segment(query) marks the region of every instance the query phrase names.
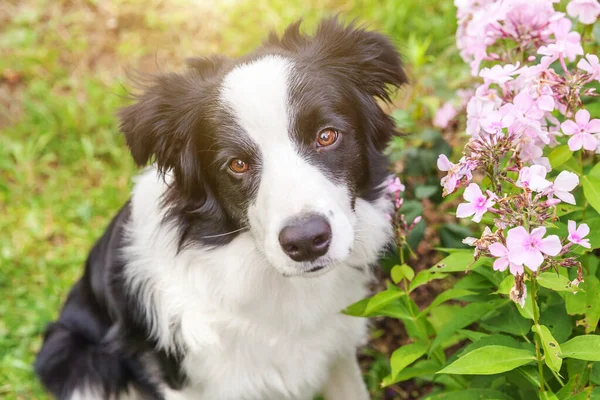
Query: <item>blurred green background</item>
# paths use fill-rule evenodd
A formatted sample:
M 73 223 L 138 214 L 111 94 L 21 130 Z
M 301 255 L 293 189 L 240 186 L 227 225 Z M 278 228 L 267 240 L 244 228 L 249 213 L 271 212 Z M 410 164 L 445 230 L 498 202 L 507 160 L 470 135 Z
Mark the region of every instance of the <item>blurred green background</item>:
M 252 50 L 273 29 L 281 32 L 287 24 L 302 17 L 305 21 L 304 27 L 309 33 L 321 16 L 339 13 L 343 19 L 356 19 L 390 35 L 405 57 L 412 85 L 399 93 L 392 110 L 400 129 L 409 132 L 427 131 L 433 115 L 443 98 L 450 98 L 469 70 L 458 58 L 454 44 L 455 10 L 451 0 L 185 0 L 109 0 L 1 0 L 0 5 L 0 399 L 46 399 L 33 374 L 32 365 L 45 325 L 55 318 L 70 287 L 79 276 L 89 248 L 128 196 L 135 169 L 118 130 L 115 111 L 126 102 L 127 71 L 167 71 L 179 68 L 186 57 L 217 53 L 235 56 Z M 397 388 L 385 394 L 379 390 L 379 379 L 387 373 L 386 355 L 377 355 L 380 348 L 370 351 L 365 374 L 374 399 L 413 397 L 410 387 Z M 404 152 L 406 139 L 399 138 L 392 144 L 391 157 L 397 161 Z M 429 148 L 436 138 L 422 140 L 417 137 L 412 144 Z M 430 151 L 435 165 L 438 149 Z M 401 343 L 389 343 L 392 350 Z M 374 331 L 374 339 L 383 333 Z

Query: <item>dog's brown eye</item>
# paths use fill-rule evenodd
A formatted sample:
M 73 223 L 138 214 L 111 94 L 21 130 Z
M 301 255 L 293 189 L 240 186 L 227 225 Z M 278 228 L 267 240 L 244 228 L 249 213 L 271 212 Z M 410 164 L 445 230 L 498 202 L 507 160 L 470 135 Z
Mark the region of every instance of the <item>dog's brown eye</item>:
M 240 159 L 236 158 L 230 161 L 229 167 L 231 171 L 237 174 L 241 174 L 244 173 L 248 171 L 249 167 L 248 163 Z
M 317 136 L 317 147 L 325 147 L 333 145 L 338 139 L 339 134 L 336 130 L 329 128 L 320 131 Z

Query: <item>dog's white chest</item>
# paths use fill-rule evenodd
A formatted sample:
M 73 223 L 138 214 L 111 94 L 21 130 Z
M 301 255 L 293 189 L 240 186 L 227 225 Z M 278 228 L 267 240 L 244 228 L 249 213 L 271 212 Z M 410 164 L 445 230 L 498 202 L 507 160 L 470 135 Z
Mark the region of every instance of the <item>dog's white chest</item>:
M 220 338 L 219 343 L 212 346 L 206 346 L 198 352 L 188 354 L 182 364 L 189 380 L 189 387 L 174 395 L 171 399 L 236 400 L 278 400 L 289 399 L 308 400 L 322 388 L 328 378 L 329 370 L 337 355 L 355 347 L 363 336 L 366 321 L 341 315 L 331 317 L 321 325 L 319 329 L 300 330 L 287 332 L 283 330 L 277 331 L 269 327 L 258 327 L 232 321 L 219 327 Z

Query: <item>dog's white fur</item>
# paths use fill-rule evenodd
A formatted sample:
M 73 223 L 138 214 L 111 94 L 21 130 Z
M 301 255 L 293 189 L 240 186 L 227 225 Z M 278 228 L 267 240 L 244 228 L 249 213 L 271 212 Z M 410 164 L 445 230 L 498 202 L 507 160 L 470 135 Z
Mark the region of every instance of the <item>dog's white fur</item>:
M 177 227 L 165 223 L 161 199 L 171 177 L 161 178 L 155 168 L 150 168 L 137 179 L 131 201 L 131 221 L 128 234 L 131 243 L 124 255 L 128 261 L 124 273 L 129 290 L 139 296 L 147 309 L 152 335 L 160 347 L 169 351 L 180 349 L 186 355 L 182 365 L 190 384 L 182 391 L 165 390 L 166 400 L 310 400 L 315 393 L 323 392 L 328 400 L 366 400 L 368 396 L 355 357 L 356 348 L 366 334 L 366 320 L 343 315 L 339 311 L 368 294 L 364 286 L 370 278 L 368 265 L 374 263 L 392 234 L 388 216 L 390 201 L 384 198 L 372 203 L 358 198 L 353 211 L 347 189 L 332 182 L 317 168 L 309 164 L 296 149 L 288 133 L 292 110 L 287 101 L 291 61 L 273 56 L 235 68 L 225 79 L 221 99 L 238 119 L 239 124 L 260 149 L 263 160 L 259 192 L 249 211 L 250 230 L 240 234 L 227 245 L 211 248 L 193 246 L 177 252 Z M 290 275 L 304 275 L 302 265 L 295 265 L 280 249 L 276 237 L 284 222 L 302 212 L 319 212 L 328 217 L 334 234 L 326 260 L 328 267 L 310 277 Z

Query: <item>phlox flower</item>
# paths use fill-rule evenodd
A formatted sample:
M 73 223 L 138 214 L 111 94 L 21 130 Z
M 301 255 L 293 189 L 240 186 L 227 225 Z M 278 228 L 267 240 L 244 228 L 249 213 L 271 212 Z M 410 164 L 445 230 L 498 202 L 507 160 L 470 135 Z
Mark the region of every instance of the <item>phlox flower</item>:
M 480 122 L 481 126 L 487 133 L 494 134 L 502 134 L 502 129 L 510 127 L 514 121 L 514 116 L 508 112 L 509 110 L 505 104 L 500 110 L 496 111 L 492 111 L 482 118 Z
M 474 96 L 469 102 L 467 106 L 467 114 L 466 133 L 471 136 L 475 137 L 479 136 L 480 131 L 482 127 L 482 121 L 494 110 L 495 104 L 493 101 L 485 100 L 478 96 Z
M 405 186 L 403 185 L 398 177 L 397 177 L 390 179 L 387 183 L 387 188 L 388 192 L 394 196 L 395 204 L 396 208 L 398 209 L 401 207 L 402 203 L 400 197 L 400 193 L 404 191 L 405 190 Z
M 442 107 L 438 109 L 434 118 L 433 123 L 434 126 L 444 129 L 449 125 L 450 121 L 455 118 L 458 112 L 456 108 L 449 102 L 446 102 Z
M 444 193 L 448 194 L 453 192 L 460 181 L 461 177 L 456 173 L 456 165 L 450 161 L 443 153 L 438 156 L 437 166 L 440 171 L 448 172 L 446 176 L 442 178 L 441 183 L 444 189 Z
M 549 189 L 548 194 L 548 198 L 551 199 L 555 196 L 565 203 L 576 205 L 575 198 L 570 192 L 579 184 L 579 178 L 577 174 L 567 171 L 562 171 L 556 178 L 553 184 Z
M 519 142 L 520 146 L 520 150 L 519 154 L 522 161 L 534 163 L 538 165 L 542 163 L 536 161 L 542 159 L 543 151 L 542 146 L 543 148 L 544 143 L 531 137 L 527 135 L 525 135 L 520 138 Z
M 598 144 L 597 139 L 591 134 L 600 133 L 600 119 L 594 119 L 590 121 L 590 113 L 584 109 L 580 109 L 575 116 L 575 122 L 571 120 L 568 120 L 562 123 L 561 127 L 563 132 L 567 135 L 571 137 L 568 142 L 569 148 L 573 151 L 581 150 L 582 146 L 585 150 L 595 150 Z
M 502 85 L 506 82 L 513 79 L 512 75 L 518 74 L 520 64 L 517 62 L 515 65 L 509 64 L 503 66 L 501 65 L 495 65 L 491 68 L 484 68 L 480 71 L 479 76 L 483 78 L 486 83 L 496 83 Z
M 545 179 L 547 171 L 545 167 L 541 165 L 533 165 L 530 167 L 523 167 L 519 172 L 519 176 L 515 186 L 522 188 L 527 188 L 531 190 L 536 192 L 540 192 L 550 187 L 552 184 L 551 182 Z
M 567 6 L 566 10 L 569 16 L 576 18 L 583 24 L 593 24 L 597 19 L 600 14 L 600 5 L 597 0 L 571 0 Z
M 518 226 L 508 231 L 506 242 L 510 260 L 516 264 L 527 266 L 531 271 L 537 271 L 543 262 L 544 258 L 543 254 L 551 256 L 555 256 L 559 254 L 562 248 L 559 237 L 555 235 L 551 235 L 544 239 L 546 231 L 546 227 L 540 227 L 533 229 L 530 234 L 523 226 Z
M 553 111 L 554 109 L 555 101 L 554 101 L 552 88 L 546 84 L 536 84 L 530 86 L 529 91 L 530 96 L 534 99 L 535 104 L 540 110 L 547 111 Z
M 591 246 L 589 239 L 584 239 L 584 237 L 588 235 L 590 231 L 590 229 L 588 225 L 584 223 L 580 224 L 578 228 L 576 228 L 576 222 L 569 219 L 568 224 L 568 241 L 574 244 L 576 244 L 589 249 Z
M 390 193 L 397 194 L 405 190 L 405 186 L 403 185 L 398 177 L 389 180 L 387 186 L 387 188 Z
M 523 265 L 514 263 L 510 261 L 510 256 L 508 248 L 501 243 L 497 242 L 489 246 L 488 249 L 494 257 L 498 257 L 494 262 L 493 269 L 499 271 L 505 271 L 509 267 L 511 274 L 515 275 L 524 273 Z
M 577 65 L 577 68 L 586 72 L 592 75 L 592 79 L 600 79 L 600 65 L 599 60 L 597 55 L 591 54 L 586 54 L 585 58 L 581 58 Z
M 544 143 L 548 143 L 549 140 L 546 134 L 542 131 L 540 121 L 544 116 L 544 112 L 537 107 L 535 99 L 529 94 L 527 90 L 524 90 L 515 96 L 512 104 L 508 103 L 507 109 L 510 114 L 514 116 L 516 120 L 512 126 L 513 130 L 522 131 L 532 136 L 538 137 L 544 141 Z
M 480 222 L 485 212 L 495 204 L 494 195 L 488 191 L 488 197 L 484 196 L 479 186 L 472 182 L 465 190 L 463 196 L 466 201 L 468 202 L 459 204 L 457 209 L 456 216 L 459 218 L 464 218 L 473 216 L 472 220 L 475 222 Z
M 472 173 L 477 167 L 477 163 L 463 156 L 457 164 L 451 163 L 444 154 L 438 155 L 437 166 L 439 170 L 447 172 L 447 175 L 440 181 L 444 189 L 444 196 L 453 192 L 461 181 L 464 177 L 468 183 L 473 177 Z
M 581 45 L 581 37 L 579 33 L 570 31 L 572 24 L 570 20 L 565 17 L 551 24 L 551 29 L 555 36 L 556 42 L 548 45 L 549 46 L 541 46 L 538 50 L 538 54 L 547 56 L 542 58 L 541 63 L 546 68 L 553 62 L 560 57 L 568 58 L 570 61 L 574 61 L 577 55 L 583 55 L 583 49 Z

